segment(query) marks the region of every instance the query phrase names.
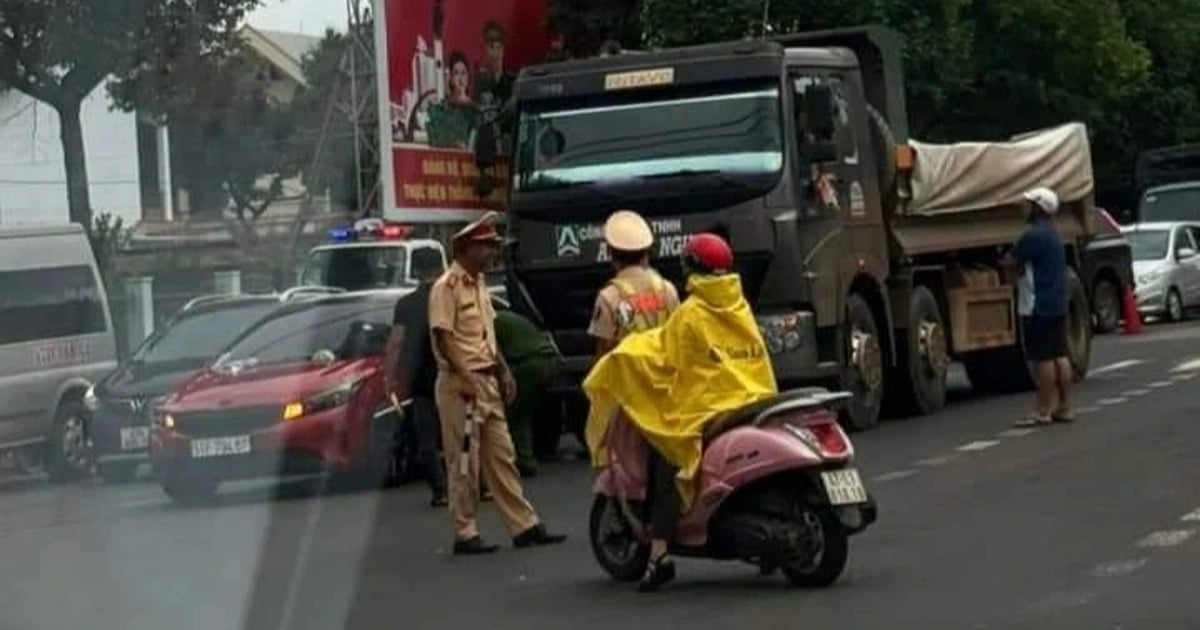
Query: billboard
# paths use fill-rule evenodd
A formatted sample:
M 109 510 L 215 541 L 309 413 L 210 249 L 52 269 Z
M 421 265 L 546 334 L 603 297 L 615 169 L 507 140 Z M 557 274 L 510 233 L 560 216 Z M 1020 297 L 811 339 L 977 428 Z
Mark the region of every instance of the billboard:
M 481 130 L 509 97 L 517 70 L 523 65 L 543 60 L 548 48 L 548 37 L 543 26 L 547 0 L 374 0 L 380 101 L 380 121 L 384 216 L 408 222 L 456 221 L 473 218 L 484 210 L 500 210 L 507 191 L 507 161 L 502 159 L 496 168 L 497 188 L 484 200 L 475 193 L 479 175 L 473 157 L 474 144 L 493 135 Z

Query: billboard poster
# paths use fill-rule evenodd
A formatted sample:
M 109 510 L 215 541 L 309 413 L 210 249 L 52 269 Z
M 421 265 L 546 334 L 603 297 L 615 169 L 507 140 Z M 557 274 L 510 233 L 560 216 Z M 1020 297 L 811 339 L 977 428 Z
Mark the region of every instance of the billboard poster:
M 387 218 L 412 222 L 437 222 L 469 219 L 488 209 L 500 210 L 507 191 L 507 160 L 502 157 L 495 168 L 496 189 L 484 200 L 475 193 L 478 178 L 473 149 L 476 143 L 496 140 L 486 127 L 510 95 L 517 71 L 522 65 L 542 61 L 548 48 L 548 36 L 543 27 L 547 0 L 375 0 L 379 77 L 380 111 L 391 115 L 380 117 L 384 213 Z

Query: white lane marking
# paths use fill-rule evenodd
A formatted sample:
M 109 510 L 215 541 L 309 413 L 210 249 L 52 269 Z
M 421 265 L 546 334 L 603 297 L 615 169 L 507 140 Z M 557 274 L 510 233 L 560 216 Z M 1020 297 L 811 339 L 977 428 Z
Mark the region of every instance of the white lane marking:
M 1149 384 L 1149 387 L 1153 389 L 1159 389 L 1169 387 L 1175 384 L 1176 381 L 1166 380 L 1168 381 L 1159 381 Z
M 871 479 L 872 482 L 879 483 L 901 479 L 912 476 L 919 472 L 915 470 L 907 469 L 882 474 Z
M 1185 522 L 1200 522 L 1200 508 L 1199 508 L 1183 516 L 1181 520 Z
M 964 452 L 981 451 L 992 447 L 1000 443 L 999 441 L 993 440 L 982 440 L 969 443 L 961 446 L 956 449 L 957 451 Z
M 1175 546 L 1185 541 L 1193 535 L 1196 530 L 1190 529 L 1183 529 L 1181 530 L 1166 530 L 1154 532 L 1146 536 L 1137 542 L 1137 546 L 1145 548 L 1158 548 Z
M 1099 407 L 1089 406 L 1087 407 L 1083 407 L 1076 409 L 1076 415 L 1084 415 L 1094 413 L 1100 410 Z
M 1007 438 L 1019 438 L 1037 432 L 1037 430 L 1032 428 L 1014 428 L 998 433 L 996 437 Z
M 1129 360 L 1121 361 L 1113 364 L 1089 371 L 1089 376 L 1095 376 L 1111 372 L 1115 372 L 1146 363 L 1146 361 L 1141 359 L 1131 359 Z
M 133 510 L 156 506 L 166 503 L 166 499 L 155 498 L 153 499 L 144 499 L 119 503 L 118 506 L 121 509 Z
M 1150 393 L 1150 390 L 1146 389 L 1134 389 L 1122 393 L 1122 396 L 1129 397 L 1138 397 L 1143 396 Z
M 1147 558 L 1137 558 L 1111 562 L 1099 565 L 1091 571 L 1091 575 L 1095 577 L 1104 578 L 1117 577 L 1127 575 L 1145 566 L 1147 562 Z
M 1194 359 L 1177 364 L 1171 371 L 1177 373 L 1186 372 L 1191 372 L 1200 370 L 1200 358 Z
M 920 466 L 931 467 L 945 464 L 956 458 L 955 454 L 946 456 L 926 459 L 917 461 L 916 464 Z
M 1113 398 L 1103 399 L 1097 402 L 1100 405 L 1114 405 L 1123 403 L 1127 401 L 1127 399 L 1122 397 L 1115 397 Z

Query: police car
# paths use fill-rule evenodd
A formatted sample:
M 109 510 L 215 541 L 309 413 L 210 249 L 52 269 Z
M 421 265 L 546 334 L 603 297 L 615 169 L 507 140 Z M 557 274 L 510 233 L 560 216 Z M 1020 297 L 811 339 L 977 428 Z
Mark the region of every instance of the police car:
M 445 248 L 438 240 L 410 238 L 413 227 L 377 219 L 362 219 L 350 226 L 335 228 L 329 232 L 329 242 L 310 251 L 299 279 L 300 286 L 330 287 L 350 291 L 359 291 L 398 287 L 415 286 L 421 277 L 431 274 L 435 277 L 447 268 L 448 260 Z

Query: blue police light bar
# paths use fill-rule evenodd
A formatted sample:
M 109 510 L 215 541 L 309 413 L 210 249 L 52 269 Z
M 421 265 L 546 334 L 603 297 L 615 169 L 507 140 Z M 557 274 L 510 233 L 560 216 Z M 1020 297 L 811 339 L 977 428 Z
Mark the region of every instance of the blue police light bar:
M 336 228 L 329 231 L 329 240 L 341 242 L 354 240 L 356 236 L 356 232 L 354 230 L 347 228 Z

